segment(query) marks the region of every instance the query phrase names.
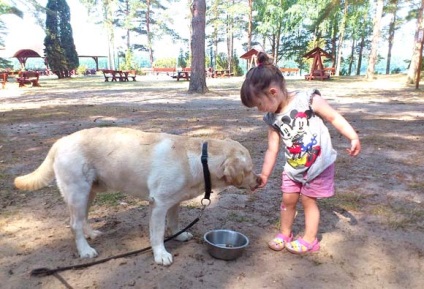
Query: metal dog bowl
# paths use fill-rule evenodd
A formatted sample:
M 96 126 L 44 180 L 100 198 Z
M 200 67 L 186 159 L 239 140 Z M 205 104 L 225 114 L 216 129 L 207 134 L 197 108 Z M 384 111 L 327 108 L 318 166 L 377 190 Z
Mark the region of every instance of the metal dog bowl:
M 209 254 L 213 257 L 218 259 L 227 260 L 233 260 L 239 257 L 242 253 L 245 247 L 247 247 L 249 243 L 249 239 L 244 235 L 238 232 L 233 231 L 229 230 L 213 230 L 205 233 L 204 238 L 207 244 Z

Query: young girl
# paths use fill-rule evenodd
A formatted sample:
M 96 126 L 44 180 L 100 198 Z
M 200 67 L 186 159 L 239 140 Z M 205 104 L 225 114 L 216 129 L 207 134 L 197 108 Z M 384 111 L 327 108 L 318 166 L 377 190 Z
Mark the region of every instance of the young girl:
M 271 249 L 279 251 L 285 248 L 290 252 L 300 254 L 317 251 L 320 247 L 317 237 L 320 214 L 317 202 L 317 198 L 327 198 L 334 195 L 334 163 L 336 159 L 336 153 L 332 146 L 331 139 L 327 128 L 324 124 L 323 119 L 331 124 L 343 135 L 350 140 L 350 148 L 346 151 L 352 156 L 358 155 L 361 149 L 359 138 L 352 126 L 322 98 L 318 89 L 307 92 L 287 92 L 284 78 L 279 69 L 270 63 L 268 56 L 261 51 L 258 55 L 258 66 L 249 71 L 241 88 L 241 102 L 248 107 L 255 107 L 262 112 L 266 112 L 264 120 L 268 125 L 268 146 L 264 159 L 261 175 L 261 187 L 265 186 L 274 167 L 280 146 L 280 140 L 284 146 L 285 160 L 284 171 L 282 175 L 282 189 L 283 193 L 280 217 L 280 232 L 268 244 Z M 292 227 L 296 212 L 296 205 L 299 199 L 304 207 L 305 219 L 305 226 L 304 235 L 295 240 L 293 238 Z

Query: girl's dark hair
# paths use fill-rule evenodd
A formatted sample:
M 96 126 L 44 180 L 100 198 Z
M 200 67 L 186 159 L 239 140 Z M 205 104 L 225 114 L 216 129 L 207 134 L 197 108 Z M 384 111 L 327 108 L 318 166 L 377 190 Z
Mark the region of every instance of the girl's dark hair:
M 241 100 L 243 104 L 247 107 L 254 107 L 254 99 L 259 97 L 265 93 L 265 92 L 272 83 L 278 84 L 285 95 L 287 95 L 284 77 L 281 72 L 276 66 L 272 64 L 267 54 L 263 52 L 259 52 L 257 56 L 257 61 L 258 65 L 247 72 L 246 78 L 242 85 L 240 92 Z

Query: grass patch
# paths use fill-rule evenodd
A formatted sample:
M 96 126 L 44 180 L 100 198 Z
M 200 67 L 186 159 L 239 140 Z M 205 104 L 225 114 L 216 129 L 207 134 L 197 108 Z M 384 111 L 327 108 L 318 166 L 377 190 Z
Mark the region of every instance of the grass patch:
M 411 182 L 407 184 L 408 188 L 409 189 L 414 191 L 423 192 L 424 192 L 424 182 Z
M 409 204 L 399 203 L 394 204 L 389 202 L 390 203 L 376 205 L 370 210 L 371 214 L 378 216 L 383 218 L 387 224 L 391 229 L 424 228 L 424 209 L 419 206 L 414 206 Z
M 95 205 L 104 206 L 118 206 L 120 203 L 125 197 L 122 193 L 118 192 L 111 192 L 109 193 L 102 193 L 97 195 L 94 202 Z
M 334 197 L 330 198 L 323 199 L 319 201 L 320 207 L 332 210 L 336 208 L 341 208 L 347 211 L 358 211 L 363 201 L 368 196 L 362 195 L 364 194 L 352 193 L 344 193 L 342 194 L 336 194 Z
M 228 214 L 227 218 L 230 222 L 231 221 L 239 223 L 247 222 L 251 223 L 252 221 L 251 219 L 236 213 L 237 212 L 232 212 Z

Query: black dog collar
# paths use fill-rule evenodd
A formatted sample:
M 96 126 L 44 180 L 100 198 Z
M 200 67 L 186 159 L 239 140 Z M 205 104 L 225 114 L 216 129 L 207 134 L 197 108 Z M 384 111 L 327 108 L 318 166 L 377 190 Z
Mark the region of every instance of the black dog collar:
M 210 200 L 211 188 L 211 181 L 210 172 L 208 166 L 208 143 L 206 142 L 204 142 L 202 146 L 202 151 L 201 160 L 203 168 L 204 179 L 205 183 L 205 194 L 204 199 Z

